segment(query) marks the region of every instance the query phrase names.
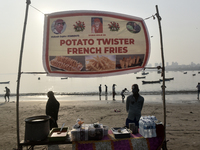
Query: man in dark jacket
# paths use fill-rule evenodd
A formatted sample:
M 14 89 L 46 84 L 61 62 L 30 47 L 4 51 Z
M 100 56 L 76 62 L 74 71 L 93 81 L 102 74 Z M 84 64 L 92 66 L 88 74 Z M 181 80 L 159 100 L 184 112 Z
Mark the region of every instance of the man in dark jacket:
M 126 120 L 126 127 L 130 128 L 129 127 L 129 123 L 135 123 L 135 125 L 139 127 L 139 121 L 141 116 L 141 112 L 143 107 L 144 102 L 144 98 L 139 94 L 139 88 L 137 84 L 133 84 L 132 87 L 132 93 L 134 94 L 132 94 L 127 97 L 126 104 L 126 111 L 128 112 L 128 116 Z
M 51 117 L 50 122 L 50 130 L 55 127 L 58 127 L 57 123 L 58 117 L 58 113 L 60 105 L 60 104 L 56 99 L 54 96 L 54 93 L 51 91 L 50 90 L 47 94 L 47 95 L 49 98 L 46 105 L 46 115 L 49 115 Z

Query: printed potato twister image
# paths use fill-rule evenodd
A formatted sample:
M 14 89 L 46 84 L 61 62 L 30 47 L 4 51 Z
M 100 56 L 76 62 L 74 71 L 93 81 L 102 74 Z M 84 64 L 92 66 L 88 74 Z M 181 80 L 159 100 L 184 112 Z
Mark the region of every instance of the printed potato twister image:
M 56 58 L 54 58 L 54 59 L 50 61 L 51 66 L 61 69 L 68 71 L 81 71 L 81 70 L 83 67 L 83 65 L 77 61 L 71 58 L 62 56 L 56 56 Z
M 115 61 L 110 60 L 108 57 L 102 56 L 101 57 L 97 56 L 95 57 L 94 57 L 91 59 L 87 59 L 85 60 L 89 62 L 86 64 L 86 70 L 91 71 L 98 71 L 111 70 L 115 69 Z
M 137 65 L 139 63 L 140 57 L 141 56 L 137 56 L 137 59 L 135 55 L 132 59 L 131 57 L 127 58 L 123 57 L 122 61 L 121 59 L 120 61 L 120 65 L 122 69 L 125 68 L 131 67 L 133 65 Z

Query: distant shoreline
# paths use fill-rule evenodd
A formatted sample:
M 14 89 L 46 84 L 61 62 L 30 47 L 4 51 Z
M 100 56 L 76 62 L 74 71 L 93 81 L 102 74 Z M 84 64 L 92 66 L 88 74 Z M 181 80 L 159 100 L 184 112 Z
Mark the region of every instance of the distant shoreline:
M 83 92 L 77 93 L 79 92 L 72 93 L 56 92 L 54 92 L 56 96 L 57 95 L 76 95 L 91 96 L 96 96 L 100 94 L 97 92 Z M 172 91 L 167 91 L 166 89 L 165 94 L 167 95 L 182 94 L 196 94 L 197 92 L 197 90 L 188 90 Z M 162 93 L 161 89 L 160 91 L 152 91 L 140 92 L 141 95 L 161 95 Z M 19 96 L 41 96 L 45 95 L 45 97 L 47 93 L 20 93 Z M 4 97 L 4 94 L 0 94 L 0 97 Z M 16 96 L 15 92 L 14 94 L 9 95 L 11 96 Z M 109 91 L 108 96 L 113 94 L 110 92 Z M 130 93 L 126 93 L 125 95 L 129 95 L 132 93 L 128 92 Z M 103 93 L 102 91 L 102 96 L 105 95 L 104 91 Z M 120 95 L 120 92 L 117 92 L 117 95 Z

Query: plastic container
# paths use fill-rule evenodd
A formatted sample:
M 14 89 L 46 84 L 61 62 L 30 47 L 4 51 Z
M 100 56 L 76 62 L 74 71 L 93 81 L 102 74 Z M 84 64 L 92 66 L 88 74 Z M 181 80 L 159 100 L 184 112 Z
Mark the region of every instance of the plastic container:
M 103 137 L 104 136 L 108 134 L 108 127 L 106 126 L 101 125 L 103 124 L 98 124 L 98 128 L 97 126 L 95 129 L 94 124 L 82 124 L 80 128 L 76 129 L 74 127 L 71 131 L 71 137 L 72 141 L 80 141 L 97 140 L 101 140 Z
M 104 134 L 104 130 L 103 126 L 98 127 L 100 128 L 96 128 L 93 126 L 89 126 L 88 131 L 88 140 L 101 140 L 103 138 Z
M 26 125 L 25 126 L 25 141 L 40 141 L 44 140 L 48 137 L 50 129 L 49 124 L 50 116 L 46 116 L 42 115 L 43 116 L 35 116 L 27 118 L 25 120 Z
M 131 134 L 130 130 L 126 129 L 128 128 L 122 127 L 114 127 L 116 128 L 111 128 L 111 130 L 114 135 L 116 139 L 121 138 L 130 138 L 130 134 Z
M 71 132 L 71 140 L 74 141 L 87 141 L 88 139 L 88 130 L 86 129 L 80 128 L 78 129 L 72 129 Z
M 64 127 L 61 132 L 61 133 L 58 134 L 58 131 L 59 133 L 61 128 L 53 128 L 50 132 L 48 136 L 49 141 L 65 141 L 68 134 L 68 127 Z

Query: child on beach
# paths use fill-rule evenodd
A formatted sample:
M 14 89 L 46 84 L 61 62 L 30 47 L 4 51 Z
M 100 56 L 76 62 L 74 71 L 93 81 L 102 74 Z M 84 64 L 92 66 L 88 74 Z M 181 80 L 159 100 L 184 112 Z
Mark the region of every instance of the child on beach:
M 121 93 L 122 99 L 122 103 L 124 103 L 124 101 L 125 95 L 124 95 L 126 91 L 129 91 L 125 88 L 124 88 Z

